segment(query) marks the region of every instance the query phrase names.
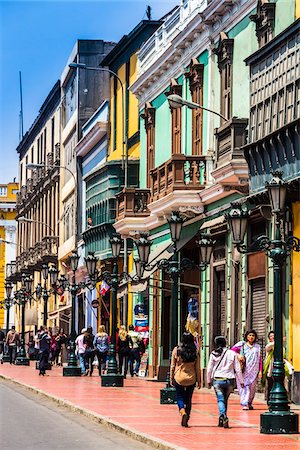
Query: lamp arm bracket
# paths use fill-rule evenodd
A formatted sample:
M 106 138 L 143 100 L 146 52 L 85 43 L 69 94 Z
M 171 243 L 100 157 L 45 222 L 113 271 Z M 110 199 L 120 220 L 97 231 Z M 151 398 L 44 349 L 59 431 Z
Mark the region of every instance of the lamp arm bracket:
M 289 236 L 286 241 L 286 249 L 289 251 L 294 250 L 292 251 L 299 252 L 300 252 L 300 239 L 294 236 Z
M 272 242 L 267 236 L 263 235 L 257 238 L 249 247 L 245 244 L 243 242 L 239 243 L 236 243 L 237 251 L 238 249 L 239 253 L 246 254 L 255 252 L 259 251 L 263 251 L 268 252 L 268 251 L 272 245 Z

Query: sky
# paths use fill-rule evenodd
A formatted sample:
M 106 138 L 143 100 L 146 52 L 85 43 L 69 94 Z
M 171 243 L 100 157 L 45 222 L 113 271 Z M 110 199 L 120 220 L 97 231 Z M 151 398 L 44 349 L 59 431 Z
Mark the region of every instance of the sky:
M 28 1 L 0 0 L 0 184 L 18 179 L 18 156 L 16 150 L 19 140 L 19 119 L 20 107 L 19 70 L 22 75 L 23 101 L 24 133 L 28 130 L 36 117 L 41 106 L 51 89 L 60 76 L 75 43 L 76 39 L 101 39 L 118 42 L 124 34 L 128 34 L 142 19 L 146 19 L 145 13 L 147 5 L 152 6 L 152 19 L 157 20 L 179 3 L 181 0 L 108 0 L 81 1 L 67 0 L 48 1 L 42 0 Z

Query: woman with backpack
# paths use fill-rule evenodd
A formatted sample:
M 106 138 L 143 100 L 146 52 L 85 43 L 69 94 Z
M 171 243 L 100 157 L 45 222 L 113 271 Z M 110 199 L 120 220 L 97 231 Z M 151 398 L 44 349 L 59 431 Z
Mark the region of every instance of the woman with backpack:
M 133 345 L 132 340 L 126 329 L 124 325 L 121 325 L 119 331 L 118 339 L 119 359 L 119 373 L 123 375 L 125 379 L 127 374 L 128 368 L 128 361 L 130 353 L 130 351 Z
M 181 425 L 184 427 L 188 427 L 188 422 L 190 417 L 193 392 L 197 382 L 198 390 L 201 386 L 200 367 L 199 351 L 197 351 L 193 334 L 184 331 L 180 344 L 173 349 L 170 370 L 170 382 L 176 388 L 177 400 L 180 416 L 181 414 Z
M 213 386 L 217 399 L 219 411 L 219 419 L 218 426 L 221 427 L 228 428 L 229 424 L 227 414 L 227 410 L 228 398 L 233 391 L 234 381 L 237 376 L 237 378 L 241 387 L 245 387 L 240 364 L 236 353 L 226 347 L 226 340 L 224 336 L 219 336 L 214 339 L 215 344 L 215 348 L 211 354 L 210 357 L 207 369 L 207 381 L 209 387 Z
M 94 343 L 94 339 L 93 330 L 91 326 L 89 326 L 84 334 L 83 343 L 84 344 L 86 349 L 85 354 L 85 361 L 87 369 L 86 375 L 92 376 L 93 370 L 93 363 L 95 355 Z
M 96 354 L 98 361 L 99 375 L 103 374 L 106 368 L 106 363 L 108 351 L 108 335 L 105 330 L 105 326 L 104 325 L 100 325 L 97 333 L 94 339 L 94 345 Z

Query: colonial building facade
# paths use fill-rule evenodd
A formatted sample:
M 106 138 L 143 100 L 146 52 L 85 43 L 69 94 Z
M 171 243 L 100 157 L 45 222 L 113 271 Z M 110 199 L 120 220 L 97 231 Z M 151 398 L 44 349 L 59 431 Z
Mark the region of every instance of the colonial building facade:
M 139 55 L 139 71 L 137 79 L 130 88 L 138 96 L 141 115 L 140 131 L 141 136 L 140 188 L 134 194 L 144 199 L 143 208 L 136 209 L 133 215 L 129 209 L 117 215 L 116 229 L 125 235 L 134 230 L 151 232 L 152 248 L 150 259 L 153 263 L 162 257 L 166 258 L 170 243 L 170 235 L 166 221 L 172 210 L 179 210 L 185 219 L 182 238 L 178 246 L 181 258 L 188 256 L 199 263 L 199 253 L 196 249 L 195 234 L 199 232 L 210 232 L 216 242 L 210 265 L 200 276 L 198 271 L 186 271 L 181 275 L 178 308 L 179 313 L 178 334 L 183 330 L 187 315 L 187 304 L 192 291 L 199 301 L 199 333 L 202 337 L 202 367 L 206 367 L 214 335 L 225 334 L 231 344 L 240 339 L 246 328 L 251 326 L 257 329 L 261 344 L 265 346 L 267 331 L 272 328 L 272 280 L 268 277 L 269 263 L 261 253 L 240 256 L 233 247 L 224 214 L 229 208 L 232 201 L 249 197 L 249 160 L 244 157 L 244 147 L 248 141 L 248 123 L 253 121 L 251 103 L 253 96 L 249 98 L 249 70 L 244 60 L 279 34 L 295 20 L 295 2 L 282 14 L 287 2 L 278 2 L 244 1 L 236 2 L 214 1 L 210 2 L 192 1 L 183 2 L 141 48 Z M 148 288 L 143 294 L 149 299 L 151 332 L 149 359 L 150 375 L 163 378 L 168 362 L 171 294 L 169 279 L 161 270 L 145 276 L 149 279 Z M 268 231 L 264 216 L 267 212 L 258 207 L 253 208 L 247 238 L 250 243 L 259 235 Z M 167 98 L 174 94 L 199 104 L 214 112 L 201 109 L 170 109 Z
M 44 283 L 41 272 L 42 263 L 51 263 L 57 264 L 57 259 L 59 211 L 60 139 L 60 110 L 61 94 L 60 81 L 57 81 L 40 108 L 39 114 L 30 128 L 26 133 L 17 148 L 19 156 L 19 170 L 20 190 L 17 194 L 16 217 L 18 222 L 17 235 L 17 256 L 16 261 L 11 263 L 8 279 L 16 284 L 16 288 L 20 288 L 21 273 L 30 273 L 33 278 L 33 287 L 36 288 L 39 284 Z M 27 302 L 26 307 L 25 323 L 28 331 L 33 331 L 44 322 L 43 317 L 44 309 L 41 297 L 37 295 L 36 302 Z M 48 310 L 56 309 L 58 300 L 56 296 L 50 296 Z M 30 168 L 30 164 L 36 164 L 41 166 L 34 169 Z M 55 326 L 56 322 L 48 322 L 49 326 Z
M 13 264 L 12 263 L 16 258 L 16 223 L 15 219 L 16 215 L 16 196 L 19 186 L 15 181 L 10 183 L 0 185 L 0 266 L 0 299 L 2 307 L 0 311 L 0 329 L 5 329 L 7 324 L 6 317 L 7 313 L 4 308 L 4 299 L 6 298 L 5 285 L 5 279 L 10 276 Z M 13 308 L 10 308 L 9 321 L 9 328 L 14 322 Z

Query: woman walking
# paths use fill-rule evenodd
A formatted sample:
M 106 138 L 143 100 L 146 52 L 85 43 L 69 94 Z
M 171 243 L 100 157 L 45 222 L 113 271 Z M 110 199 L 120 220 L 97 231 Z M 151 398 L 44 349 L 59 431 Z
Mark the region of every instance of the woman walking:
M 210 356 L 209 363 L 207 369 L 207 380 L 209 387 L 213 386 L 217 399 L 219 411 L 219 419 L 218 426 L 220 427 L 229 428 L 229 423 L 227 415 L 228 398 L 233 391 L 234 381 L 236 377 L 241 387 L 244 387 L 244 381 L 239 361 L 236 353 L 226 347 L 226 340 L 224 336 L 219 336 L 214 339 L 215 344 L 215 348 Z
M 95 355 L 94 343 L 94 339 L 93 330 L 91 326 L 89 326 L 84 334 L 83 343 L 85 346 L 85 357 L 84 355 L 86 368 L 87 368 L 86 375 L 92 376 L 93 370 L 93 363 Z
M 128 359 L 130 354 L 130 350 L 133 346 L 131 338 L 127 332 L 126 328 L 122 325 L 119 330 L 118 340 L 119 356 L 119 373 L 123 375 L 125 379 L 127 374 L 128 368 Z
M 244 388 L 241 385 L 238 379 L 237 381 L 237 385 L 240 396 L 240 402 L 243 410 L 254 410 L 252 403 L 256 392 L 257 382 L 262 376 L 262 365 L 261 348 L 257 342 L 257 334 L 255 330 L 250 330 L 245 333 L 244 340 L 235 344 L 231 349 L 238 354 L 238 359 L 242 368 L 244 383 Z
M 94 345 L 98 361 L 99 375 L 103 374 L 106 368 L 106 363 L 108 351 L 108 335 L 105 330 L 105 326 L 104 325 L 100 325 L 97 333 L 94 339 Z
M 200 363 L 199 354 L 196 348 L 193 334 L 184 331 L 180 344 L 173 349 L 170 370 L 170 378 L 171 384 L 175 387 L 177 396 L 177 402 L 181 419 L 181 425 L 184 427 L 188 427 L 188 422 L 190 418 L 192 402 L 192 397 L 196 382 L 199 390 L 201 385 L 200 372 Z

